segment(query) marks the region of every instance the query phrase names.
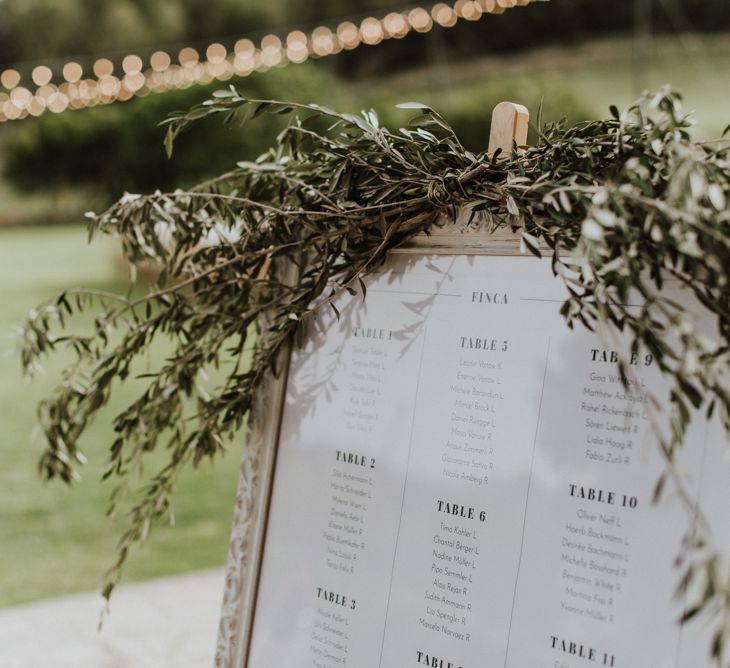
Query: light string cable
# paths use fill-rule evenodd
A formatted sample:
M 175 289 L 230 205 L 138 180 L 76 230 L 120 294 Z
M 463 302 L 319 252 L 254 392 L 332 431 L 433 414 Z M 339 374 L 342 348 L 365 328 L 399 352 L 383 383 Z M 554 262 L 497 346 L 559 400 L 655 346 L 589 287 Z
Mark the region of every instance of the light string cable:
M 167 50 L 155 50 L 145 62 L 139 55 L 131 54 L 113 60 L 107 57 L 91 58 L 87 71 L 77 60 L 61 61 L 53 68 L 46 63 L 28 67 L 24 77 L 22 66 L 9 67 L 0 72 L 0 122 L 36 117 L 48 111 L 55 113 L 124 101 L 151 93 L 209 83 L 215 80 L 224 81 L 281 66 L 301 63 L 310 58 L 322 58 L 365 45 L 375 45 L 387 39 L 400 39 L 412 32 L 427 33 L 437 25 L 447 29 L 455 26 L 459 20 L 476 21 L 489 14 L 500 14 L 511 8 L 549 0 L 457 0 L 453 5 L 440 2 L 428 8 L 418 7 L 388 13 L 382 18 L 368 16 L 356 22 L 352 20 L 341 21 L 334 29 L 321 25 L 310 31 L 292 30 L 283 39 L 274 33 L 265 34 L 260 39 L 240 38 L 230 52 L 221 42 L 210 43 L 203 51 L 187 45 L 180 49 L 175 63 Z

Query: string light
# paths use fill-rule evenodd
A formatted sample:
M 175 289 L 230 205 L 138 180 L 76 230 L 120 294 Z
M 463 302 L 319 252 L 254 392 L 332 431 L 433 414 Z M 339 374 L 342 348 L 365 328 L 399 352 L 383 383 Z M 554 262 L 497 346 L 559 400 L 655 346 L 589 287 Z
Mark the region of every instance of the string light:
M 360 44 L 360 32 L 355 24 L 346 20 L 337 27 L 337 36 L 345 49 L 354 49 Z
M 18 86 L 21 80 L 20 74 L 16 70 L 10 69 L 6 69 L 0 76 L 0 82 L 6 89 L 11 90 L 17 86 Z
M 114 66 L 110 59 L 104 58 L 100 58 L 94 62 L 93 71 L 97 78 L 100 80 L 112 74 L 114 70 Z
M 242 76 L 289 63 L 301 63 L 310 58 L 321 58 L 365 45 L 375 45 L 387 39 L 401 39 L 410 32 L 427 33 L 436 25 L 450 29 L 460 20 L 476 21 L 486 14 L 500 14 L 509 9 L 543 0 L 458 0 L 452 5 L 441 1 L 429 8 L 418 7 L 402 12 L 390 12 L 383 18 L 367 17 L 357 25 L 350 21 L 341 22 L 334 30 L 324 26 L 317 27 L 309 35 L 299 30 L 291 31 L 284 40 L 272 33 L 263 37 L 258 48 L 249 38 L 239 38 L 230 54 L 222 43 L 211 43 L 205 51 L 205 61 L 201 61 L 199 52 L 190 46 L 179 50 L 176 64 L 165 50 L 155 51 L 150 57 L 147 70 L 140 56 L 130 54 L 124 57 L 116 76 L 114 63 L 106 58 L 96 59 L 92 67 L 95 78 L 84 78 L 84 69 L 78 62 L 68 62 L 61 68 L 58 85 L 53 83 L 54 73 L 49 66 L 39 65 L 32 70 L 30 79 L 36 88 L 32 91 L 29 82 L 21 86 L 22 76 L 17 70 L 10 68 L 0 72 L 0 84 L 7 92 L 0 90 L 0 122 L 41 115 L 45 112 L 60 113 L 69 109 L 80 109 L 144 96 L 150 93 L 208 83 L 215 79 L 225 81 L 236 75 Z
M 264 37 L 261 41 L 261 63 L 268 67 L 277 66 L 281 61 L 283 56 L 282 51 L 282 44 L 280 38 L 272 33 Z
M 319 57 L 324 57 L 335 53 L 339 46 L 336 35 L 327 27 L 319 26 L 312 31 L 311 42 L 311 47 L 312 55 Z
M 415 30 L 422 33 L 427 32 L 431 29 L 433 24 L 429 12 L 422 8 L 417 8 L 410 11 L 408 15 L 408 21 L 410 26 Z
M 171 64 L 171 60 L 170 55 L 163 51 L 156 51 L 151 55 L 150 60 L 150 66 L 154 72 L 164 72 Z
M 83 68 L 78 63 L 70 62 L 65 64 L 62 71 L 64 79 L 69 83 L 75 83 L 80 80 L 83 74 Z
M 389 37 L 398 39 L 406 36 L 409 31 L 408 23 L 403 15 L 399 13 L 392 12 L 383 19 L 383 23 L 387 36 Z
M 222 63 L 226 59 L 227 53 L 226 48 L 221 44 L 217 43 L 213 43 L 207 48 L 206 53 L 207 58 L 210 63 L 217 64 Z
M 46 66 L 42 65 L 34 68 L 32 72 L 31 77 L 33 81 L 36 86 L 40 87 L 44 86 L 50 82 L 53 76 L 52 70 Z
M 372 17 L 370 17 L 363 20 L 360 26 L 360 33 L 362 37 L 362 41 L 369 45 L 374 45 L 380 43 L 384 37 L 383 29 L 381 21 Z
M 246 38 L 244 38 L 237 41 L 234 47 L 234 51 L 236 55 L 249 56 L 249 54 L 252 58 L 255 51 L 255 46 L 253 42 Z
M 178 55 L 178 60 L 180 64 L 184 67 L 189 68 L 195 67 L 199 61 L 199 56 L 198 52 L 194 49 L 190 47 L 186 47 L 181 49 Z
M 134 55 L 128 55 L 123 59 L 122 64 L 122 68 L 125 73 L 129 75 L 133 75 L 141 72 L 143 68 L 143 63 L 142 59 L 138 56 Z
M 300 63 L 305 61 L 309 57 L 308 46 L 308 41 L 307 36 L 301 31 L 297 30 L 292 32 L 287 36 L 286 43 L 286 54 L 289 61 L 296 63 Z M 314 41 L 315 37 L 313 32 L 312 39 Z

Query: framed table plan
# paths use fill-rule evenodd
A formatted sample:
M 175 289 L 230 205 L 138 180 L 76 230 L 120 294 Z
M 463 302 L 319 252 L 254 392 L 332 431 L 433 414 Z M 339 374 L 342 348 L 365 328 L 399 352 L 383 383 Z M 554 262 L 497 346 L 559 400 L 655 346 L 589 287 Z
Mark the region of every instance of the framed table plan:
M 649 399 L 667 397 L 669 384 L 650 353 L 629 352 L 627 339 L 615 331 L 570 331 L 559 312 L 567 291 L 547 260 L 520 253 L 519 240 L 510 233 L 486 234 L 455 223 L 394 251 L 381 269 L 365 278 L 366 294 L 339 296 L 336 311 L 322 310 L 312 322 L 303 348 L 282 355 L 280 376 L 269 379 L 258 396 L 244 458 L 236 506 L 216 664 L 229 667 L 348 668 L 489 668 L 677 667 L 709 666 L 707 628 L 679 626 L 687 592 L 674 593 L 679 576 L 673 561 L 694 520 L 692 505 L 670 491 L 659 504 L 653 503 L 654 485 L 666 466 L 655 437 L 664 415 Z M 730 527 L 724 517 L 730 495 L 721 424 L 693 420 L 680 460 L 685 488 L 694 504 L 699 499 L 722 545 L 730 545 Z M 616 363 L 622 354 L 629 361 L 623 377 Z M 669 284 L 679 301 L 686 298 L 678 287 Z

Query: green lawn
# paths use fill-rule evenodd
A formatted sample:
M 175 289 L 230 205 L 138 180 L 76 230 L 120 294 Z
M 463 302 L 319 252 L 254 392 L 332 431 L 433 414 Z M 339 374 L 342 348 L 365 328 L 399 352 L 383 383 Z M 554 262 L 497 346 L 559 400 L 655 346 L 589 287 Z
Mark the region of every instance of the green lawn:
M 574 121 L 580 117 L 607 118 L 609 105 L 626 106 L 635 99 L 643 84 L 652 90 L 668 84 L 684 94 L 686 111 L 694 111 L 698 124 L 695 134 L 698 138 L 717 138 L 730 121 L 730 110 L 728 102 L 728 73 L 730 69 L 730 35 L 715 35 L 690 35 L 658 37 L 653 41 L 651 65 L 644 82 L 639 80 L 633 69 L 633 43 L 630 37 L 613 37 L 566 46 L 544 48 L 504 56 L 475 59 L 467 62 L 443 62 L 440 67 L 421 67 L 396 76 L 377 78 L 360 87 L 369 103 L 382 108 L 396 101 L 416 99 L 433 105 L 449 119 L 451 113 L 462 117 L 466 111 L 485 127 L 495 100 L 508 99 L 528 105 L 534 120 L 542 100 L 546 119 L 556 120 L 566 115 Z
M 98 482 L 109 439 L 108 420 L 98 419 L 85 439 L 90 460 L 83 481 L 70 490 L 57 483 L 41 484 L 34 468 L 43 443 L 33 435 L 35 403 L 52 389 L 60 365 L 57 361 L 46 376 L 30 386 L 23 385 L 16 356 L 0 356 L 0 425 L 3 430 L 0 473 L 0 606 L 95 587 L 114 555 L 115 540 L 123 527 L 122 519 L 111 525 L 105 516 L 108 487 Z M 609 104 L 625 105 L 635 97 L 631 39 L 613 38 L 571 46 L 415 69 L 396 76 L 379 77 L 350 88 L 346 83 L 333 95 L 355 109 L 373 105 L 384 111 L 388 124 L 406 123 L 408 113 L 392 110 L 395 102 L 414 99 L 430 103 L 465 128 L 478 148 L 487 146 L 487 120 L 495 103 L 504 98 L 527 104 L 534 115 L 542 98 L 549 118 L 568 114 L 572 118 L 606 116 Z M 115 265 L 113 248 L 98 244 L 88 249 L 82 227 L 64 227 L 3 230 L 0 224 L 0 352 L 13 348 L 13 329 L 32 306 L 67 286 L 91 285 L 123 289 L 122 271 Z M 177 497 L 178 527 L 158 529 L 146 546 L 134 553 L 127 569 L 127 579 L 143 578 L 224 563 L 240 450 L 235 447 L 224 461 L 184 478 Z M 656 39 L 649 83 L 653 88 L 668 82 L 685 93 L 688 109 L 697 109 L 697 137 L 716 137 L 730 121 L 727 96 L 730 67 L 730 40 L 727 35 Z M 60 198 L 11 196 L 0 182 L 0 223 L 59 217 L 93 205 L 70 193 Z M 126 385 L 115 398 L 117 408 L 133 395 L 133 385 Z
M 452 122 L 472 149 L 479 150 L 488 144 L 488 122 L 493 105 L 506 98 L 527 105 L 536 121 L 537 110 L 542 101 L 546 119 L 556 120 L 565 115 L 571 120 L 606 117 L 611 103 L 622 107 L 634 100 L 643 84 L 652 89 L 668 84 L 685 94 L 686 111 L 695 111 L 698 124 L 694 135 L 699 139 L 716 138 L 730 122 L 727 91 L 730 68 L 730 35 L 685 35 L 656 37 L 651 48 L 651 66 L 643 80 L 634 70 L 632 37 L 621 36 L 469 60 L 449 60 L 446 48 L 441 61 L 420 65 L 396 74 L 387 72 L 353 84 L 343 80 L 332 90 L 328 99 L 320 101 L 352 112 L 369 106 L 377 108 L 388 126 L 407 123 L 409 112 L 395 111 L 394 104 L 415 99 L 432 105 Z M 47 219 L 67 221 L 84 210 L 98 206 L 88 192 L 65 191 L 58 194 L 42 193 L 29 196 L 14 192 L 0 179 L 0 225 L 38 222 Z M 486 19 L 482 26 L 486 40 L 495 23 Z M 0 163 L 2 159 L 2 134 L 11 130 L 12 123 L 0 128 Z M 330 67 L 332 60 L 324 59 L 319 66 Z M 161 145 L 144 149 L 162 152 Z
M 124 290 L 124 278 L 112 246 L 97 242 L 88 247 L 83 226 L 58 227 L 0 230 L 0 351 L 9 353 L 0 357 L 0 424 L 2 428 L 0 479 L 0 606 L 8 605 L 97 587 L 106 568 L 112 564 L 117 537 L 124 527 L 124 517 L 112 522 L 105 515 L 109 485 L 98 482 L 110 436 L 109 417 L 96 421 L 85 438 L 88 461 L 82 481 L 69 489 L 59 482 L 43 483 L 36 474 L 36 464 L 43 442 L 34 430 L 36 402 L 53 388 L 62 359 L 49 365 L 48 373 L 28 386 L 21 378 L 18 358 L 13 353 L 14 329 L 33 306 L 67 286 L 82 285 Z M 233 448 L 224 460 L 186 475 L 178 488 L 176 509 L 177 527 L 159 527 L 144 546 L 134 552 L 126 570 L 127 581 L 225 564 L 240 453 L 240 448 Z M 132 397 L 133 386 L 123 386 L 110 410 Z

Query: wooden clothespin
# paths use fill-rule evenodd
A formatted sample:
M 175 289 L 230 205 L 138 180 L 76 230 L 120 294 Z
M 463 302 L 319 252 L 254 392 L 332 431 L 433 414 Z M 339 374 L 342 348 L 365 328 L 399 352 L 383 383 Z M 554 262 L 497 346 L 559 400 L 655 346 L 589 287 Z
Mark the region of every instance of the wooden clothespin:
M 493 155 L 498 149 L 502 149 L 502 155 L 510 156 L 515 142 L 517 146 L 524 146 L 527 142 L 529 119 L 529 110 L 522 105 L 506 101 L 498 104 L 493 110 L 490 137 L 488 148 L 489 155 Z

